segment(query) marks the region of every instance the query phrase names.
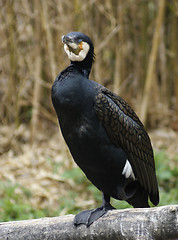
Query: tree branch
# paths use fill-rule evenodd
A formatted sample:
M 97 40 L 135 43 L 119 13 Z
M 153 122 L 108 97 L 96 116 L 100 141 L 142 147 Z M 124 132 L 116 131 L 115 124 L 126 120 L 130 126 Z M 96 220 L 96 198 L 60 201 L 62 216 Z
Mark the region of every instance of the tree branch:
M 69 240 L 67 239 L 80 240 L 86 239 L 88 240 L 93 239 L 126 240 L 133 239 L 149 240 L 164 239 L 168 240 L 173 239 L 178 239 L 178 205 L 172 205 L 168 206 L 158 207 L 154 208 L 115 210 L 109 212 L 101 218 L 88 227 L 81 225 L 77 227 L 73 225 L 73 221 L 74 215 L 69 215 L 57 217 L 28 220 L 21 221 L 5 222 L 0 223 L 0 240 L 8 239 L 9 240 L 46 240 L 44 239 L 53 240 Z

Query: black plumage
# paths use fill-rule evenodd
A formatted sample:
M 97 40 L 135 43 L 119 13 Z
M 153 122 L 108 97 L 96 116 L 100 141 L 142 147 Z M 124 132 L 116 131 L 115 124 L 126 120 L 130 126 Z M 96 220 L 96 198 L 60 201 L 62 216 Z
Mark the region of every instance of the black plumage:
M 110 197 L 126 201 L 134 207 L 149 207 L 148 200 L 148 196 L 153 204 L 157 205 L 159 201 L 158 187 L 155 170 L 155 166 L 153 152 L 150 139 L 143 125 L 135 113 L 127 103 L 121 98 L 103 86 L 93 81 L 88 79 L 94 58 L 94 49 L 91 39 L 84 34 L 77 32 L 72 32 L 63 37 L 64 48 L 71 62 L 70 66 L 61 72 L 57 77 L 52 87 L 52 101 L 58 117 L 60 127 L 64 138 L 75 161 L 89 179 L 99 190 L 103 192 L 103 203 L 101 207 L 96 209 L 82 212 L 77 215 L 74 220 L 75 224 L 79 224 L 83 223 L 89 225 L 103 215 L 104 213 L 113 208 L 110 204 Z

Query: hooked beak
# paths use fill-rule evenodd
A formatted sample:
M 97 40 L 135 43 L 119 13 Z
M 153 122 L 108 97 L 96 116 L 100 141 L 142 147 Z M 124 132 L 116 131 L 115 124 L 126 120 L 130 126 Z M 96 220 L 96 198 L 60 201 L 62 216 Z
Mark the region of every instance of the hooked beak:
M 74 39 L 70 38 L 65 35 L 63 35 L 62 38 L 62 42 L 65 44 L 69 45 L 70 43 L 74 43 Z
M 68 52 L 72 52 L 77 55 L 78 55 L 81 50 L 83 49 L 82 46 L 82 41 L 72 37 L 69 37 L 65 35 L 62 36 L 62 41 L 66 49 L 70 51 Z

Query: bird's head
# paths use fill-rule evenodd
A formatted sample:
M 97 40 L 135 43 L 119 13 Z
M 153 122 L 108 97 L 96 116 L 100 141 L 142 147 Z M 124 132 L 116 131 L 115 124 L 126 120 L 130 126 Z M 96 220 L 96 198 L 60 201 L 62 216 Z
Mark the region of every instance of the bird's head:
M 92 42 L 90 38 L 86 35 L 82 33 L 78 32 L 71 32 L 66 35 L 62 36 L 62 41 L 64 44 L 64 49 L 67 54 L 69 59 L 73 62 L 78 63 L 76 64 L 80 65 L 80 62 L 84 68 L 88 68 L 89 65 L 92 65 L 92 63 L 94 60 L 95 55 L 94 54 L 94 47 Z

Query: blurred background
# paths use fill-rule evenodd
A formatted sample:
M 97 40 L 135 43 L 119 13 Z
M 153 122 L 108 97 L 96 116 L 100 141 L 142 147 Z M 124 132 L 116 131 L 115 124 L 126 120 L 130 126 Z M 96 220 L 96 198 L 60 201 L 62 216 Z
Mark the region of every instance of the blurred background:
M 160 205 L 174 204 L 178 203 L 178 75 L 178 2 L 174 0 L 167 1 L 163 0 L 89 0 L 85 1 L 75 0 L 52 0 L 48 1 L 38 0 L 0 0 L 0 144 L 0 221 L 4 221 L 62 215 L 72 213 L 77 213 L 81 210 L 99 206 L 101 202 L 101 194 L 86 178 L 79 168 L 75 165 L 61 135 L 54 110 L 52 106 L 50 93 L 52 84 L 58 74 L 70 63 L 64 51 L 61 36 L 71 31 L 80 31 L 90 36 L 95 46 L 96 60 L 93 66 L 90 78 L 102 84 L 121 96 L 132 106 L 146 126 L 153 144 L 161 199 Z M 126 203 L 113 200 L 112 204 L 117 208 L 130 207 Z

